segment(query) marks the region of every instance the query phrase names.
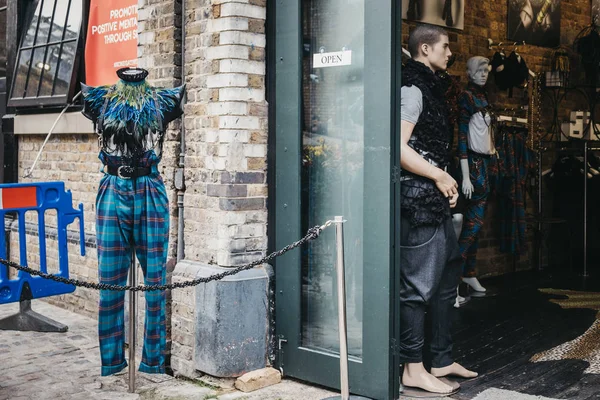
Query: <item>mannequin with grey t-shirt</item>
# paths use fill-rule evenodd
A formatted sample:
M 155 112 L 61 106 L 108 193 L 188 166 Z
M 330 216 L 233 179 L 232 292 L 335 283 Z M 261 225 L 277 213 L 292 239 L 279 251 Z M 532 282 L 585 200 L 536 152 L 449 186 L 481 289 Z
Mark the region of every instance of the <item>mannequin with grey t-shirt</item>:
M 480 56 L 470 57 L 467 63 L 467 72 L 469 83 L 465 91 L 460 95 L 458 100 L 460 112 L 457 154 L 460 159 L 460 166 L 462 174 L 462 183 L 461 190 L 468 202 L 464 218 L 463 229 L 459 238 L 459 242 L 465 263 L 463 269 L 463 281 L 477 292 L 483 293 L 487 290 L 481 285 L 476 276 L 475 260 L 478 247 L 478 236 L 481 229 L 489 191 L 488 165 L 496 153 L 493 137 L 493 127 L 486 93 L 484 87 L 487 81 L 490 66 L 489 59 Z

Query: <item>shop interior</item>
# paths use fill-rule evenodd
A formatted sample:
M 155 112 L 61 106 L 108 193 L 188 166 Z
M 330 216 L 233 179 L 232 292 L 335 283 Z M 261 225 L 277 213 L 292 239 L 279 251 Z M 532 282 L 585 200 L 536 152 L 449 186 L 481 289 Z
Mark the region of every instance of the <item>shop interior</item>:
M 454 328 L 456 362 L 480 373 L 477 378 L 461 382 L 461 390 L 451 398 L 469 400 L 490 387 L 555 398 L 592 399 L 600 392 L 600 181 L 600 28 L 596 24 L 600 15 L 600 0 L 509 0 L 501 2 L 473 2 L 468 0 L 402 1 L 402 31 L 397 40 L 403 63 L 411 56 L 407 49 L 408 32 L 420 23 L 440 25 L 448 32 L 453 57 L 442 77 L 447 85 L 446 95 L 453 125 L 454 168 L 460 176 L 460 161 L 456 151 L 460 141 L 461 95 L 468 86 L 469 61 L 474 55 L 487 59 L 489 76 L 482 88 L 489 106 L 484 107 L 496 153 L 487 169 L 489 193 L 482 205 L 481 221 L 472 221 L 463 212 L 460 233 L 480 224 L 469 249 L 472 269 L 458 288 Z M 303 31 L 302 98 L 302 230 L 330 217 L 340 207 L 348 221 L 345 226 L 348 352 L 351 360 L 363 357 L 363 263 L 364 257 L 363 216 L 369 213 L 363 202 L 365 141 L 363 68 L 369 63 L 364 50 L 364 8 L 361 2 L 345 1 L 343 9 L 328 3 L 306 1 L 302 10 Z M 331 248 L 317 243 L 304 249 L 302 269 L 302 345 L 324 352 L 337 352 L 336 312 L 330 305 L 335 290 L 329 269 Z M 319 56 L 335 54 L 341 68 L 329 68 Z
M 467 61 L 474 55 L 489 59 L 489 78 L 483 87 L 489 103 L 487 109 L 492 121 L 491 133 L 497 152 L 496 164 L 488 167 L 489 194 L 482 221 L 469 221 L 469 216 L 463 214 L 462 229 L 472 229 L 472 225 L 484 223 L 477 235 L 478 246 L 472 247 L 474 269 L 460 286 L 455 306 L 458 310 L 454 327 L 456 361 L 479 372 L 479 377 L 462 383 L 461 391 L 452 398 L 469 399 L 488 388 L 500 388 L 517 392 L 554 398 L 592 399 L 600 392 L 600 190 L 600 117 L 598 105 L 600 98 L 600 29 L 596 24 L 598 4 L 591 2 L 591 19 L 579 18 L 566 28 L 564 19 L 571 2 L 566 2 L 548 1 L 548 8 L 536 9 L 537 2 L 508 1 L 508 22 L 500 24 L 496 36 L 482 37 L 474 33 L 482 31 L 470 22 L 458 30 L 453 19 L 427 20 L 427 9 L 419 10 L 419 2 L 410 0 L 404 7 L 403 48 L 410 29 L 418 22 L 425 21 L 448 28 L 453 56 L 444 78 L 448 83 L 447 100 L 455 122 L 454 145 L 459 141 L 459 129 L 462 103 L 460 97 L 467 84 Z M 539 18 L 529 25 L 530 8 Z M 411 55 L 404 51 L 404 60 Z

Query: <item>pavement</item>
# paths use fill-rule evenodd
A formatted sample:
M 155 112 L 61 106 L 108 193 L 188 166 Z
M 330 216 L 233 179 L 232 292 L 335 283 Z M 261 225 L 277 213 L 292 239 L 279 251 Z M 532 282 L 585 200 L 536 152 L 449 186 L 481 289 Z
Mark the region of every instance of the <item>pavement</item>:
M 128 369 L 118 374 L 106 377 L 100 376 L 100 357 L 95 320 L 49 304 L 41 300 L 33 300 L 32 310 L 70 327 L 66 333 L 44 333 L 38 332 L 0 331 L 0 400 L 52 399 L 57 400 L 111 400 L 115 399 L 132 400 L 206 400 L 210 399 L 227 400 L 318 400 L 337 394 L 323 389 L 286 379 L 279 384 L 248 393 L 237 391 L 233 386 L 233 380 L 213 380 L 187 381 L 164 374 L 148 374 L 136 372 L 136 393 L 128 393 Z M 19 305 L 15 303 L 0 305 L 0 319 L 18 313 Z
M 0 400 L 43 400 L 47 399 L 58 400 L 188 400 L 319 400 L 340 394 L 285 378 L 281 383 L 249 393 L 238 391 L 233 387 L 234 379 L 217 379 L 206 376 L 197 381 L 183 380 L 164 374 L 154 374 L 136 373 L 136 393 L 128 393 L 128 369 L 112 376 L 100 377 L 100 359 L 95 320 L 49 304 L 41 300 L 33 300 L 32 310 L 68 326 L 68 333 L 44 333 L 38 332 L 0 331 Z M 551 400 L 545 398 L 496 389 L 489 389 L 476 396 L 474 400 Z M 0 319 L 18 313 L 18 304 L 0 304 Z M 408 400 L 403 395 L 399 400 Z

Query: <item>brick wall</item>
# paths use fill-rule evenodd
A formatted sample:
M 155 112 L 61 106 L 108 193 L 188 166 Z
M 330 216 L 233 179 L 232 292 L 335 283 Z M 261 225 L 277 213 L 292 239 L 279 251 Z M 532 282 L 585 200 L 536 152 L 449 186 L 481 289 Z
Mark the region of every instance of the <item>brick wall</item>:
M 465 7 L 465 23 L 463 31 L 449 30 L 451 49 L 457 56 L 456 63 L 450 68 L 450 73 L 461 77 L 461 83 L 466 86 L 466 62 L 471 56 L 479 55 L 491 58 L 495 50 L 488 50 L 488 37 L 495 42 L 511 42 L 506 39 L 508 10 L 508 1 L 491 2 L 484 1 L 480 2 L 469 2 L 469 7 Z M 513 257 L 498 252 L 499 243 L 493 220 L 497 207 L 493 198 L 487 209 L 485 222 L 480 238 L 480 250 L 478 254 L 479 276 L 497 275 L 512 270 Z M 561 44 L 570 47 L 579 32 L 591 23 L 591 5 L 589 0 L 561 0 Z M 517 48 L 531 70 L 539 74 L 550 69 L 554 49 L 527 45 Z M 506 92 L 500 92 L 491 81 L 487 86 L 491 104 L 499 108 L 512 108 L 527 104 L 527 95 L 524 90 L 515 89 L 512 98 L 508 97 Z M 559 119 L 568 118 L 569 111 L 575 109 L 585 109 L 586 104 L 580 96 L 570 96 L 570 101 L 565 102 L 559 109 Z M 548 128 L 551 122 L 552 108 L 548 98 L 543 96 L 542 128 Z M 583 75 L 577 55 L 573 54 L 571 61 L 572 74 L 575 81 L 580 81 Z M 415 24 L 411 22 L 403 21 L 402 32 L 402 43 L 406 47 L 409 31 Z M 529 268 L 532 264 L 532 251 L 521 258 L 518 268 Z M 535 205 L 535 201 L 527 196 L 528 212 Z M 512 46 L 506 46 L 505 50 L 510 53 Z
M 64 181 L 66 190 L 72 191 L 73 205 L 77 209 L 79 202 L 84 204 L 85 231 L 88 237 L 93 237 L 95 230 L 95 198 L 99 181 L 101 164 L 98 158 L 97 141 L 95 135 L 64 135 L 56 134 L 51 137 L 46 146 L 31 177 L 25 178 L 23 173 L 30 168 L 45 138 L 45 135 L 18 135 L 19 157 L 18 173 L 20 182 L 33 182 Z M 81 287 L 71 294 L 46 298 L 47 302 L 90 316 L 97 315 L 98 292 Z M 95 246 L 86 247 L 87 256 L 83 257 L 79 255 L 79 245 L 69 243 L 69 261 L 71 278 L 97 281 L 97 258 Z M 30 266 L 35 269 L 39 264 L 39 237 L 27 235 L 27 246 Z M 55 239 L 47 238 L 48 251 L 47 262 L 50 270 L 56 270 L 58 245 Z M 11 236 L 11 257 L 14 262 L 18 260 L 19 245 L 17 236 L 18 224 L 14 221 Z M 29 212 L 26 221 L 37 225 L 37 216 Z M 46 226 L 56 227 L 56 219 L 48 216 Z M 74 231 L 78 229 L 77 221 L 69 227 Z
M 151 84 L 158 87 L 173 87 L 181 85 L 181 21 L 176 19 L 176 11 L 179 11 L 180 2 L 171 0 L 139 0 L 138 7 L 138 25 L 139 38 L 138 53 L 138 65 L 148 70 L 149 74 L 147 80 Z M 169 258 L 176 258 L 177 240 L 177 228 L 178 220 L 176 191 L 174 185 L 174 177 L 178 162 L 180 143 L 180 118 L 170 124 L 167 131 L 163 149 L 163 154 L 159 169 L 167 187 L 171 212 L 170 219 Z
M 265 7 L 258 2 L 214 1 L 205 6 L 190 9 L 186 31 L 186 78 L 188 93 L 185 118 L 187 137 L 186 183 L 188 187 L 185 200 L 186 259 L 215 263 L 221 266 L 239 265 L 260 256 L 266 247 L 266 190 L 267 110 L 264 81 L 265 65 L 265 42 L 264 29 Z M 190 1 L 189 8 L 196 3 Z
M 266 247 L 266 191 L 267 110 L 264 81 L 265 68 L 264 1 L 215 1 L 193 8 L 195 2 L 189 2 L 186 43 L 186 79 L 188 91 L 185 119 L 187 134 L 186 184 L 188 188 L 185 200 L 186 259 L 215 263 L 222 266 L 239 265 L 260 256 Z
M 217 0 L 198 2 L 188 0 L 186 4 L 186 55 L 185 76 L 188 98 L 185 110 L 186 144 L 187 148 L 185 178 L 187 188 L 185 198 L 185 263 L 176 268 L 173 280 L 186 280 L 196 276 L 194 267 L 210 264 L 227 267 L 240 265 L 257 259 L 264 255 L 267 247 L 267 208 L 266 164 L 267 146 L 267 105 L 265 101 L 265 32 L 266 0 Z M 194 320 L 195 290 L 174 293 L 172 308 L 173 345 L 172 366 L 176 373 L 193 377 L 193 348 L 195 341 Z

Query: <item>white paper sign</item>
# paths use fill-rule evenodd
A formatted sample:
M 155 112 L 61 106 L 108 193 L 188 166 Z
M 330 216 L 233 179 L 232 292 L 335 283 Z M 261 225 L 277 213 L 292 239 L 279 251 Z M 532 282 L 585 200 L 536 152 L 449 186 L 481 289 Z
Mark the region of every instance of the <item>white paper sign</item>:
M 348 51 L 333 52 L 327 53 L 318 53 L 313 55 L 313 68 L 322 68 L 329 67 L 344 66 L 351 65 L 351 59 L 352 51 L 348 50 Z

